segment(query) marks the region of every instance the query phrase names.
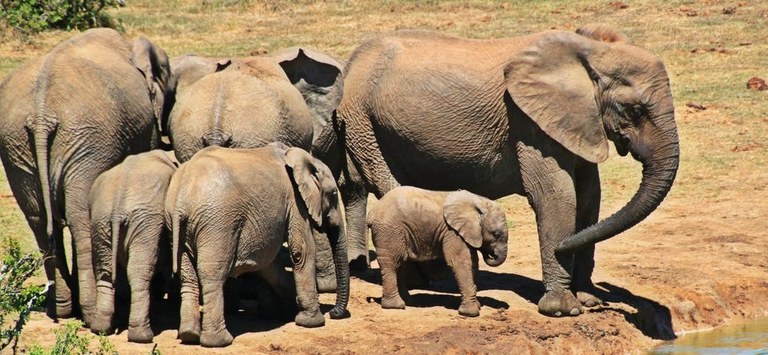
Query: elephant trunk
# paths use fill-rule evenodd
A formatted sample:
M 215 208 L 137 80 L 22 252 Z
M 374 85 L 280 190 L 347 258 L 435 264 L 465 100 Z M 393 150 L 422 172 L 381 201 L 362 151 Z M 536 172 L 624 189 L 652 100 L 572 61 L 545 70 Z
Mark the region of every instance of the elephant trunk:
M 341 319 L 350 317 L 350 313 L 347 309 L 350 293 L 350 275 L 348 258 L 347 253 L 347 241 L 345 228 L 345 224 L 342 219 L 340 226 L 330 228 L 328 235 L 332 249 L 335 267 L 337 284 L 337 295 L 335 307 L 329 313 L 332 319 Z
M 506 260 L 507 254 L 507 245 L 500 245 L 494 249 L 492 253 L 483 253 L 483 260 L 487 265 L 492 267 L 496 267 L 502 264 Z
M 632 227 L 644 219 L 657 208 L 664 199 L 671 188 L 675 178 L 679 163 L 679 142 L 673 114 L 669 113 L 659 120 L 652 123 L 645 123 L 651 131 L 646 140 L 630 141 L 630 150 L 635 158 L 643 164 L 642 179 L 638 190 L 629 202 L 617 212 L 602 221 L 579 232 L 563 240 L 556 249 L 556 253 L 562 255 L 574 253 L 584 247 L 610 238 Z

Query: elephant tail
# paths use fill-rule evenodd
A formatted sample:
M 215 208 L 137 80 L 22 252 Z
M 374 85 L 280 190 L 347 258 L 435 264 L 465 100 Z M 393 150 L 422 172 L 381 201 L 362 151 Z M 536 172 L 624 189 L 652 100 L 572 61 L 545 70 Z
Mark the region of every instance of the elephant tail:
M 179 257 L 181 252 L 180 247 L 180 234 L 181 216 L 179 212 L 174 212 L 171 217 L 172 239 L 172 272 L 174 276 L 178 273 L 179 265 Z
M 212 146 L 229 147 L 232 145 L 232 135 L 221 130 L 217 128 L 215 128 L 203 135 L 202 139 L 204 147 Z
M 115 284 L 117 275 L 117 258 L 119 250 L 120 240 L 120 229 L 122 225 L 122 219 L 118 215 L 113 215 L 111 219 L 112 247 L 111 261 L 112 269 L 112 273 L 111 277 L 113 286 Z
M 46 220 L 46 235 L 49 240 L 50 245 L 51 255 L 55 256 L 57 247 L 53 238 L 53 215 L 49 167 L 50 163 L 49 154 L 49 142 L 50 138 L 55 132 L 59 123 L 57 118 L 52 116 L 41 114 L 35 114 L 27 118 L 25 122 L 25 128 L 33 138 L 34 149 L 35 153 L 35 160 L 37 165 L 39 182 L 42 190 L 42 196 Z

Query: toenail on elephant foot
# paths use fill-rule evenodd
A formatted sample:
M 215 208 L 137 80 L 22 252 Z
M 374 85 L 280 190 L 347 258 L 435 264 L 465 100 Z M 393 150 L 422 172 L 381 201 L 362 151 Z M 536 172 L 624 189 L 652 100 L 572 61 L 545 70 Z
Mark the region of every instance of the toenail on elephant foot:
M 295 318 L 295 323 L 300 326 L 309 328 L 313 328 L 323 326 L 325 322 L 325 320 L 322 314 L 319 310 L 313 311 L 315 312 L 303 311 L 298 313 Z
M 564 316 L 575 316 L 582 313 L 581 303 L 576 298 L 569 290 L 564 290 L 560 291 L 548 291 L 541 299 L 538 304 L 539 313 L 549 316 L 559 317 Z
M 217 331 L 202 331 L 200 338 L 200 345 L 204 347 L 222 347 L 230 345 L 233 341 L 233 337 L 225 328 Z
M 150 327 L 146 326 L 147 327 L 129 327 L 128 334 L 128 341 L 136 343 L 151 343 L 154 335 Z
M 584 291 L 579 291 L 575 293 L 577 299 L 584 307 L 592 307 L 599 306 L 605 303 L 599 298 L 595 296 L 591 293 Z

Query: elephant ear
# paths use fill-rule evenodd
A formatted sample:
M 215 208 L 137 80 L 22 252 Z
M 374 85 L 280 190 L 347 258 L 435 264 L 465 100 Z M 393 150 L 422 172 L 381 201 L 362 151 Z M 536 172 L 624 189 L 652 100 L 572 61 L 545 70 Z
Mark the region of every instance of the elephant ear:
M 154 45 L 151 41 L 143 37 L 134 40 L 131 56 L 131 61 L 136 68 L 141 72 L 145 79 L 159 129 L 164 129 L 168 114 L 169 114 L 176 87 L 176 80 L 172 73 L 167 55 L 163 49 Z
M 446 222 L 452 229 L 456 231 L 467 244 L 476 249 L 481 247 L 482 243 L 482 229 L 481 222 L 484 212 L 479 201 L 479 196 L 464 190 L 460 190 L 449 193 L 444 204 L 443 211 L 443 215 Z
M 605 24 L 597 23 L 595 24 L 590 24 L 583 26 L 576 30 L 576 33 L 585 37 L 599 41 L 609 43 L 615 43 L 632 44 L 631 39 L 623 33 Z
M 311 155 L 302 149 L 294 147 L 285 150 L 284 160 L 287 167 L 290 168 L 289 173 L 292 174 L 293 180 L 305 204 L 309 214 L 312 219 L 318 226 L 322 226 L 322 193 L 318 175 L 318 170 L 313 163 Z
M 301 93 L 314 119 L 321 127 L 330 122 L 332 113 L 338 106 L 341 100 L 343 91 L 343 65 L 333 58 L 322 52 L 307 48 L 292 47 L 269 54 L 280 66 L 288 77 L 290 81 Z
M 552 32 L 546 34 L 512 58 L 504 70 L 507 91 L 516 105 L 540 127 L 544 132 L 570 151 L 588 161 L 598 163 L 607 159 L 609 146 L 597 101 L 598 90 L 597 73 L 590 67 L 589 60 L 599 55 L 602 48 L 600 43 L 574 33 L 562 32 Z
M 231 65 L 232 60 L 228 58 L 210 58 L 187 54 L 182 56 L 174 57 L 171 61 L 171 67 L 174 75 L 177 79 L 178 83 L 177 88 L 177 93 L 182 91 L 203 77 L 210 74 L 218 72 L 225 69 Z

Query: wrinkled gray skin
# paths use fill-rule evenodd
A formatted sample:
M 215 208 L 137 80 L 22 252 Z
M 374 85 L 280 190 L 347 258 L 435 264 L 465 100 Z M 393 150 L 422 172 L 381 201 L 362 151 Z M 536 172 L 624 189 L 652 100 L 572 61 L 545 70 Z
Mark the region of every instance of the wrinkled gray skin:
M 477 289 L 474 279 L 478 264 L 477 250 L 481 253 L 485 262 L 490 266 L 498 266 L 506 260 L 508 235 L 504 210 L 493 201 L 463 190 L 451 192 L 433 191 L 410 187 L 398 187 L 387 193 L 368 214 L 367 224 L 371 229 L 372 237 L 381 271 L 383 292 L 381 304 L 383 308 L 404 309 L 408 291 L 403 280 L 399 280 L 398 275 L 404 262 L 422 262 L 444 259 L 456 278 L 462 297 L 459 314 L 472 317 L 479 316 L 480 304 L 476 297 Z
M 129 43 L 112 29 L 94 29 L 82 33 L 58 45 L 46 55 L 28 62 L 7 77 L 0 87 L 0 154 L 10 186 L 26 218 L 45 257 L 45 270 L 48 280 L 55 283 L 48 296 L 48 314 L 54 318 L 71 317 L 78 304 L 71 301 L 79 286 L 79 302 L 85 323 L 89 325 L 93 317 L 96 294 L 92 263 L 91 232 L 88 204 L 88 195 L 92 184 L 98 175 L 122 161 L 128 155 L 150 150 L 159 144 L 158 120 L 161 120 L 175 84 L 165 52 L 143 37 Z M 62 243 L 62 230 L 65 225 L 69 227 L 73 240 L 73 264 L 77 274 L 70 276 Z
M 308 150 L 314 150 L 313 143 L 339 104 L 343 90 L 341 64 L 323 53 L 313 49 L 293 47 L 258 57 L 234 58 L 212 58 L 189 55 L 177 57 L 172 60 L 172 68 L 178 80 L 177 101 L 171 114 L 169 130 L 172 143 L 180 161 L 184 162 L 190 159 L 194 153 L 205 147 L 213 145 L 226 147 L 249 148 L 261 147 L 271 142 L 278 142 Z M 318 233 L 315 237 L 318 248 L 318 285 L 321 291 L 332 291 L 336 289 L 334 258 L 327 236 Z
M 286 300 L 297 300 L 299 312 L 295 319 L 297 326 L 316 327 L 325 324 L 319 308 L 315 276 L 315 246 L 311 231 L 315 228 L 323 229 L 345 250 L 344 228 L 336 185 L 330 170 L 321 162 L 302 149 L 271 144 L 265 147 L 252 149 L 232 149 L 209 147 L 202 150 L 180 168 L 172 180 L 166 200 L 166 222 L 172 229 L 174 268 L 180 267 L 181 299 L 179 338 L 184 342 L 200 342 L 202 346 L 215 347 L 228 345 L 234 340 L 227 330 L 224 319 L 223 285 L 226 279 L 247 272 L 255 272 L 266 281 Z M 348 273 L 339 276 L 339 294 L 336 305 L 330 312 L 332 318 L 348 317 L 349 277 Z M 293 264 L 294 284 L 276 256 L 282 245 L 286 240 Z M 200 305 L 203 309 L 202 327 Z
M 150 282 L 155 274 L 164 273 L 170 276 L 170 270 L 158 270 L 161 255 L 170 255 L 169 234 L 165 226 L 165 196 L 171 179 L 177 167 L 173 153 L 160 150 L 154 150 L 149 152 L 128 156 L 123 162 L 101 174 L 91 188 L 89 200 L 92 232 L 94 269 L 96 280 L 96 314 L 90 329 L 95 333 L 111 333 L 113 316 L 115 309 L 115 282 L 118 268 L 123 269 L 126 273 L 131 292 L 131 300 L 128 330 L 128 341 L 148 344 L 154 338 L 149 319 L 150 301 Z
M 469 40 L 429 32 L 401 31 L 375 38 L 361 45 L 352 55 L 345 70 L 345 94 L 338 110 L 338 133 L 368 189 L 379 197 L 398 186 L 409 185 L 435 190 L 465 189 L 493 199 L 512 194 L 525 195 L 536 214 L 545 290 L 538 306 L 541 313 L 555 316 L 580 314 L 583 306 L 599 305 L 592 281 L 595 243 L 616 235 L 642 221 L 660 204 L 672 186 L 679 164 L 679 145 L 668 75 L 658 57 L 621 39 L 627 38 L 606 26 L 588 26 L 578 33 L 548 31 L 523 37 L 488 40 Z M 636 194 L 622 209 L 599 223 L 600 187 L 597 163 L 607 160 L 610 141 L 621 156 L 629 153 L 643 165 L 643 177 Z

